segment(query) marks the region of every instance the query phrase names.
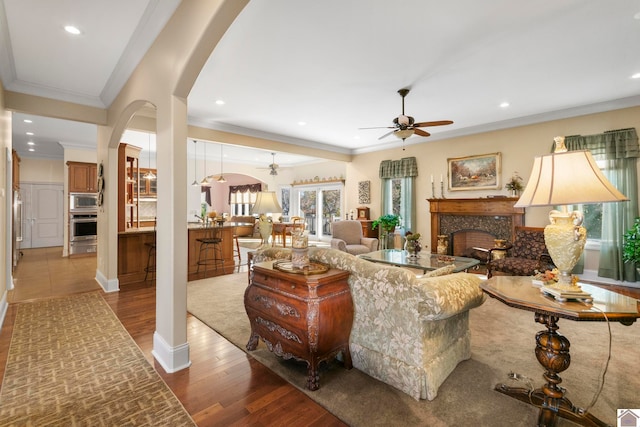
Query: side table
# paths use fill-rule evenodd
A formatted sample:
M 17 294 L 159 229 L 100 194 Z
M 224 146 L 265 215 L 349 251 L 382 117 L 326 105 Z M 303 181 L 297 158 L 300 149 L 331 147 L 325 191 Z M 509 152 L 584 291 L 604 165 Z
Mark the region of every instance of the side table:
M 568 399 L 564 388 L 558 385 L 563 381 L 559 374 L 569 368 L 571 358 L 569 353 L 570 345 L 569 339 L 558 333 L 558 322 L 560 318 L 578 321 L 603 321 L 618 322 L 628 326 L 634 323 L 640 316 L 637 300 L 594 286 L 581 284 L 585 291 L 592 294 L 593 302 L 574 301 L 560 302 L 549 296 L 542 294 L 540 288 L 532 286 L 532 276 L 495 276 L 481 284 L 483 291 L 492 297 L 511 307 L 534 312 L 534 320 L 547 328 L 535 334 L 535 354 L 538 361 L 544 369 L 543 379 L 547 382 L 533 392 L 525 388 L 511 387 L 501 384 L 496 385 L 495 390 L 540 408 L 537 426 L 551 427 L 557 425 L 558 418 L 566 418 L 581 425 L 595 427 L 608 425 L 590 413 L 585 413 Z
M 245 291 L 244 302 L 251 326 L 251 335 L 246 347 L 249 352 L 256 349 L 259 338 L 264 342 L 270 351 L 285 359 L 294 359 L 306 362 L 308 367 L 307 388 L 316 391 L 319 387 L 319 364 L 342 353 L 345 368 L 351 369 L 352 365 L 349 347 L 349 338 L 353 320 L 354 310 L 349 286 L 347 282 L 349 272 L 333 269 L 321 274 L 306 275 L 280 271 L 273 268 L 273 261 L 255 264 L 250 272 L 249 285 Z

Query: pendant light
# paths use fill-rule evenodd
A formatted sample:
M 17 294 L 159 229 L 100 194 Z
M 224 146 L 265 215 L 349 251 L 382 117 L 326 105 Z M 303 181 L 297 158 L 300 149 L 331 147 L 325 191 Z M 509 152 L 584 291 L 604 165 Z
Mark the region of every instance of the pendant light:
M 148 163 L 149 168 L 147 172 L 143 177 L 148 180 L 154 180 L 156 179 L 156 175 L 152 172 L 151 167 L 151 152 L 150 143 L 151 138 L 149 133 L 148 136 L 148 153 L 149 165 Z
M 220 144 L 220 156 L 221 172 L 219 177 L 217 180 L 218 183 L 225 183 L 226 181 L 223 174 L 223 144 Z
M 196 178 L 197 174 L 197 141 L 195 140 L 193 140 L 194 144 L 194 180 L 192 184 L 190 185 L 194 186 L 198 186 L 200 185 L 197 180 Z
M 206 163 L 207 157 L 206 150 L 207 144 L 205 141 L 204 152 L 204 177 L 202 181 L 200 183 L 201 186 L 207 186 L 207 187 L 211 185 L 206 174 L 207 170 Z

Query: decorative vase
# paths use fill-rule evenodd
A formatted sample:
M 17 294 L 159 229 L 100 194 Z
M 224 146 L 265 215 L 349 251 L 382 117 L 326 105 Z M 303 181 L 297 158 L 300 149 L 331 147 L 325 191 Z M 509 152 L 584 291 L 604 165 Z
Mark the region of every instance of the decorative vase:
M 494 239 L 494 249 L 491 256 L 493 260 L 505 258 L 506 254 L 506 250 L 498 250 L 501 249 L 506 248 L 506 245 L 507 241 L 503 239 Z
M 448 253 L 448 235 L 438 235 L 437 238 L 437 254 L 442 255 L 447 255 Z
M 308 235 L 304 232 L 292 233 L 292 248 L 291 259 L 293 267 L 299 268 L 303 268 L 309 265 L 310 263 L 308 252 Z

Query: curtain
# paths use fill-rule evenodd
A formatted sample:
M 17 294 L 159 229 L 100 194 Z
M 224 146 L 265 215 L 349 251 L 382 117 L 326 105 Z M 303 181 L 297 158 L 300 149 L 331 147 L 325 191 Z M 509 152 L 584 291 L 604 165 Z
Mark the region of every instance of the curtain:
M 565 138 L 565 144 L 569 150 L 590 150 L 595 160 L 604 163 L 603 173 L 615 187 L 630 199 L 628 202 L 610 203 L 604 203 L 602 211 L 602 230 L 598 276 L 627 281 L 636 281 L 635 266 L 624 262 L 622 258 L 623 233 L 630 228 L 638 214 L 638 206 L 637 159 L 640 155 L 640 146 L 635 128 L 606 131 L 602 134 L 583 136 L 578 135 Z
M 415 210 L 415 179 L 418 175 L 417 161 L 415 157 L 410 157 L 397 160 L 385 160 L 380 163 L 379 172 L 379 176 L 381 179 L 381 193 L 382 197 L 381 206 L 382 215 L 394 213 L 393 199 L 392 194 L 393 190 L 392 179 L 401 179 L 401 195 L 399 209 L 397 213 L 401 218 L 401 223 L 405 230 L 411 230 L 416 223 Z

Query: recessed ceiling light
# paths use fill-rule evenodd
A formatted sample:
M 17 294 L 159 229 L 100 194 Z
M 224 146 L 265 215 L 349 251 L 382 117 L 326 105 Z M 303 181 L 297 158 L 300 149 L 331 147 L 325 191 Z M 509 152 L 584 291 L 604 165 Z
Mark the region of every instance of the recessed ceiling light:
M 34 134 L 33 132 L 26 132 L 26 135 L 31 136 L 35 135 Z
M 640 77 L 640 73 L 636 73 L 632 75 L 631 78 L 634 79 L 639 79 Z
M 26 144 L 33 146 L 31 145 L 35 145 L 36 144 L 32 141 L 30 141 Z
M 298 124 L 298 125 L 303 126 L 305 126 L 307 123 L 303 121 L 299 121 Z
M 226 102 L 220 99 L 219 99 L 214 102 L 218 105 L 224 105 L 225 103 Z
M 507 101 L 500 103 L 499 107 L 500 106 L 502 108 L 506 108 L 510 106 L 509 102 L 505 102 Z
M 24 119 L 23 122 L 26 123 L 32 123 L 32 120 L 28 119 Z
M 66 25 L 64 28 L 66 32 L 67 32 L 73 35 L 77 35 L 81 34 L 81 32 L 77 27 L 70 25 Z
M 29 152 L 33 152 L 36 150 L 33 148 L 29 148 L 28 150 Z

